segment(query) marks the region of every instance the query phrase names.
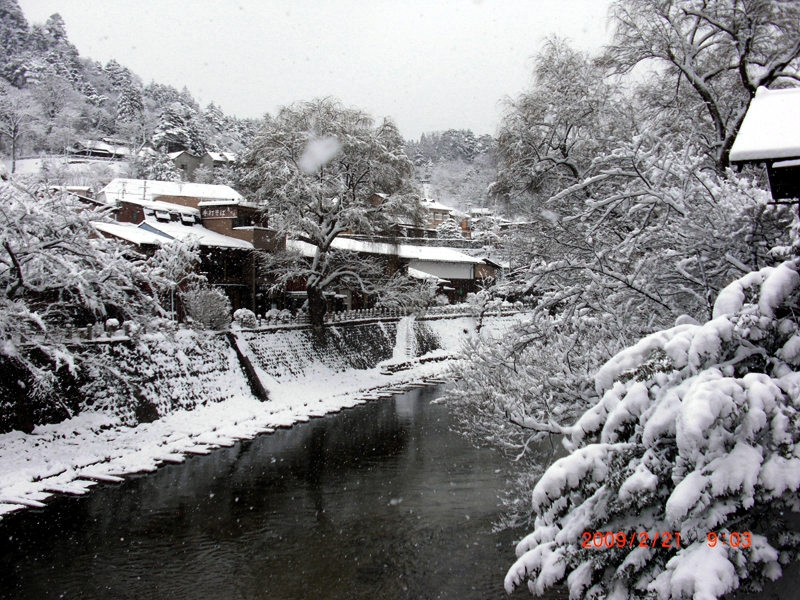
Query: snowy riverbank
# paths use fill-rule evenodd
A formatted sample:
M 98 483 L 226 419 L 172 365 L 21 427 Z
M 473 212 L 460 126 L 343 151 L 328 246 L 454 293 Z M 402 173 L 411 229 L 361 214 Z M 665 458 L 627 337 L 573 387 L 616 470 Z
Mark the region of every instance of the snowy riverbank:
M 263 433 L 373 400 L 405 385 L 434 381 L 445 375 L 464 338 L 475 333 L 475 320 L 466 317 L 425 322 L 414 328 L 408 320 L 390 324 L 374 323 L 368 336 L 377 341 L 370 350 L 388 357 L 367 369 L 351 366 L 356 355 L 364 356 L 363 348 L 349 357 L 346 348 L 353 349 L 353 341 L 342 345 L 338 355 L 310 351 L 307 336 L 304 332 L 246 336 L 248 353 L 270 397 L 265 403 L 244 390 L 242 370 L 219 371 L 219 380 L 205 383 L 218 388 L 221 382 L 235 379 L 232 397 L 215 402 L 198 403 L 193 409 L 180 408 L 152 422 L 127 427 L 121 417 L 102 411 L 87 411 L 61 423 L 36 427 L 31 435 L 16 431 L 0 435 L 0 516 L 26 507 L 38 507 L 55 494 L 83 494 L 98 482 L 113 482 L 128 474 L 155 470 L 160 464 L 184 461 L 188 455 L 201 454 Z M 505 329 L 514 317 L 489 318 L 480 335 L 493 335 Z M 429 339 L 434 349 L 418 353 L 420 340 Z M 353 332 L 333 332 L 333 337 L 346 340 Z M 272 358 L 291 356 L 291 361 L 276 361 Z

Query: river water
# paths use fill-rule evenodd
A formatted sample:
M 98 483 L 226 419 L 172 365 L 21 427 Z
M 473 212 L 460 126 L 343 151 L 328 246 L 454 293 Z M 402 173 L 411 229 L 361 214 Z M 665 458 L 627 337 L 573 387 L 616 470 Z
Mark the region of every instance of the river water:
M 502 587 L 503 576 L 514 560 L 514 539 L 523 532 L 491 533 L 498 514 L 498 494 L 505 484 L 507 461 L 491 449 L 476 449 L 453 430 L 447 407 L 430 403 L 443 392 L 441 388 L 423 388 L 259 437 L 113 486 L 102 486 L 84 497 L 63 499 L 45 509 L 13 515 L 0 522 L 0 599 L 72 598 L 143 599 L 456 598 L 508 598 Z M 526 589 L 514 594 L 529 597 Z

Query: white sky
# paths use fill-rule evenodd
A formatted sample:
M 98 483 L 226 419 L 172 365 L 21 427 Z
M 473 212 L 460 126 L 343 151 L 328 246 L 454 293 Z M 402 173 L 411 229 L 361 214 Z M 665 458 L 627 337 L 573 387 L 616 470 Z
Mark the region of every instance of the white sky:
M 202 106 L 214 100 L 226 113 L 242 117 L 259 117 L 291 102 L 332 95 L 377 117 L 392 116 L 406 139 L 416 139 L 424 132 L 454 128 L 472 129 L 476 134 L 494 133 L 499 118 L 499 99 L 520 93 L 530 83 L 530 60 L 549 34 L 570 38 L 577 49 L 595 50 L 610 38 L 606 15 L 610 0 L 291 0 L 17 0 L 30 24 L 43 22 L 56 11 L 65 19 L 69 38 L 83 56 L 105 63 L 112 57 L 140 76 L 145 84 L 152 81 L 188 88 Z

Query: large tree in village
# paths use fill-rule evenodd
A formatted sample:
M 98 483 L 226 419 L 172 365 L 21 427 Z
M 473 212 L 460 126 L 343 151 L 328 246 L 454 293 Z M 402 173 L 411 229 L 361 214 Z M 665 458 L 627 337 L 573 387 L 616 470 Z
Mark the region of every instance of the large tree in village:
M 498 140 L 499 173 L 490 193 L 527 217 L 505 241 L 512 267 L 508 281 L 496 291 L 508 297 L 534 293 L 540 302 L 531 316 L 497 340 L 474 341 L 454 374 L 459 380 L 448 398 L 467 433 L 476 441 L 498 445 L 519 461 L 520 473 L 510 500 L 509 522 L 534 527 L 518 548 L 519 560 L 506 577 L 508 591 L 526 581 L 535 595 L 563 581 L 574 598 L 712 598 L 780 576 L 782 564 L 797 557 L 798 536 L 788 528 L 783 511 L 798 510 L 797 411 L 800 407 L 795 344 L 798 277 L 791 237 L 793 211 L 771 204 L 762 182 L 726 171 L 727 154 L 756 85 L 793 85 L 800 32 L 796 3 L 775 2 L 619 0 L 611 11 L 617 40 L 604 56 L 594 60 L 553 39 L 536 63 L 534 88 L 508 104 Z M 544 469 L 533 443 L 549 435 L 565 435 L 569 456 Z M 747 544 L 709 546 L 707 532 L 749 532 Z M 612 76 L 653 58 L 656 70 L 626 82 Z M 630 544 L 633 532 L 647 534 L 651 545 Z
M 271 226 L 313 246 L 314 254 L 309 264 L 303 260 L 285 274 L 285 278 L 305 279 L 310 320 L 316 325 L 322 325 L 326 304 L 323 292 L 335 283 L 344 281 L 366 291 L 374 291 L 367 278 L 368 273 L 380 274 L 373 264 L 364 272 L 358 266 L 368 266 L 353 254 L 335 250 L 333 243 L 339 235 L 348 232 L 370 235 L 386 231 L 391 223 L 401 218 L 420 219 L 420 200 L 411 187 L 413 166 L 404 151 L 402 139 L 394 123 L 386 119 L 377 123 L 365 112 L 345 107 L 330 98 L 283 107 L 274 118 L 268 116 L 246 153 L 240 159 L 241 183 L 248 196 L 269 210 Z

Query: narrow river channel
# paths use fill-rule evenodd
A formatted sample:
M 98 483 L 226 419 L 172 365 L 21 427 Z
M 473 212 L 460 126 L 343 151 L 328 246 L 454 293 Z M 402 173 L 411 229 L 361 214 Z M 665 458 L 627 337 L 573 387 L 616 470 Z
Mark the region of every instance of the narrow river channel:
M 430 403 L 443 392 L 441 388 L 423 388 L 259 437 L 116 485 L 99 488 L 84 497 L 59 500 L 45 510 L 14 515 L 0 522 L 0 598 L 13 600 L 58 598 L 141 599 L 459 598 L 507 598 L 501 583 L 514 558 L 513 541 L 521 532 L 491 533 L 498 511 L 498 494 L 504 485 L 506 461 L 493 450 L 474 448 L 453 430 L 447 407 Z

